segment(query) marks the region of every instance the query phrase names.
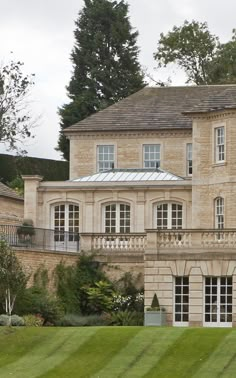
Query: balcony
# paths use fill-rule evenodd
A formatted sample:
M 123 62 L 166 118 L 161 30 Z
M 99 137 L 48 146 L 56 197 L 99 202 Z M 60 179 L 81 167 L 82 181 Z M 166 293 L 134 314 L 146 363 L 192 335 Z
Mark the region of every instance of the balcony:
M 223 229 L 219 230 L 213 229 L 187 229 L 185 230 L 147 230 L 147 251 L 152 252 L 167 253 L 178 252 L 182 253 L 186 252 L 190 253 L 215 252 L 223 252 L 236 253 L 236 229 Z
M 88 250 L 108 252 L 126 252 L 124 253 L 133 252 L 137 252 L 143 254 L 145 250 L 146 246 L 146 233 L 132 233 L 124 234 L 118 233 L 114 234 L 96 233 L 80 233 L 80 244 L 81 250 L 88 251 Z
M 0 239 L 6 240 L 9 245 L 13 247 L 24 249 L 45 250 L 51 251 L 66 252 L 79 252 L 79 235 L 76 233 L 62 231 L 30 227 L 24 226 L 24 230 L 22 230 L 22 226 L 12 225 L 0 225 Z
M 133 254 L 142 255 L 145 253 L 161 253 L 166 254 L 171 253 L 188 253 L 221 252 L 236 253 L 236 229 L 230 229 L 218 230 L 208 229 L 163 230 L 149 229 L 142 233 L 117 234 L 94 233 L 76 233 L 37 228 L 33 228 L 33 232 L 21 234 L 20 229 L 21 226 L 11 225 L 0 225 L 0 239 L 4 239 L 13 247 L 25 249 L 45 250 L 63 252 L 70 252 L 93 251 L 104 254 Z

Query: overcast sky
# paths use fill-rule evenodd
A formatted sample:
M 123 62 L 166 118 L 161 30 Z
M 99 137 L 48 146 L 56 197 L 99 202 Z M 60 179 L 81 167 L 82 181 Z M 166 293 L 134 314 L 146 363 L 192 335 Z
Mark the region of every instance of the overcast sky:
M 32 102 L 31 104 L 34 114 L 40 115 L 39 125 L 34 131 L 36 138 L 23 147 L 28 151 L 28 155 L 47 158 L 60 159 L 60 154 L 54 150 L 57 143 L 59 128 L 59 119 L 57 113 L 58 107 L 68 101 L 65 87 L 68 83 L 71 76 L 72 66 L 70 59 L 70 54 L 74 44 L 74 22 L 83 4 L 83 0 L 45 0 L 40 2 L 35 0 L 0 0 L 0 59 L 4 64 L 11 59 L 24 61 L 24 73 L 35 73 L 35 86 L 31 95 Z M 167 33 L 174 25 L 180 26 L 186 18 L 188 20 L 207 21 L 210 31 L 219 36 L 221 42 L 225 42 L 232 38 L 232 29 L 236 27 L 236 0 L 227 0 L 223 2 L 212 0 L 127 0 L 130 6 L 129 11 L 132 26 L 139 31 L 138 45 L 140 49 L 140 63 L 157 79 L 165 80 L 171 75 L 173 84 L 178 85 L 184 84 L 185 78 L 183 74 L 174 69 L 158 72 L 154 71 L 155 63 L 153 56 L 161 32 Z M 6 152 L 5 147 L 0 143 L 0 152 Z

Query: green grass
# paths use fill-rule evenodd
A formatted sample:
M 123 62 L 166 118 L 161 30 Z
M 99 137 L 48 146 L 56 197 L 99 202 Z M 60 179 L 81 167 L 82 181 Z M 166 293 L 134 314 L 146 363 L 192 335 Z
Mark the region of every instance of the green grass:
M 236 329 L 178 328 L 140 327 L 92 327 L 70 328 L 6 328 L 0 327 L 0 378 L 12 377 L 17 378 L 61 378 L 79 377 L 104 378 L 137 378 L 141 377 L 176 378 L 234 378 L 236 374 Z

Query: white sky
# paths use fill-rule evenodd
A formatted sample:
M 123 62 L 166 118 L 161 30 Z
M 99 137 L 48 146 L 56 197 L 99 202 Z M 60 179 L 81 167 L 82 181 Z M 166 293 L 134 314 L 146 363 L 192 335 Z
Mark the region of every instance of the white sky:
M 6 63 L 11 59 L 24 61 L 24 73 L 35 73 L 35 85 L 31 95 L 32 101 L 31 105 L 34 114 L 40 115 L 39 125 L 34 131 L 36 137 L 24 146 L 29 156 L 33 156 L 56 159 L 60 159 L 60 154 L 54 150 L 57 143 L 59 128 L 59 118 L 57 114 L 58 107 L 68 101 L 65 87 L 69 82 L 72 71 L 72 65 L 70 59 L 70 54 L 74 44 L 74 23 L 83 4 L 83 0 L 30 0 L 0 0 L 0 60 Z M 207 21 L 210 31 L 220 37 L 221 42 L 225 42 L 232 38 L 232 29 L 236 27 L 236 1 L 232 0 L 219 1 L 209 0 L 128 0 L 130 7 L 129 13 L 132 26 L 139 31 L 138 45 L 140 49 L 140 63 L 157 79 L 165 80 L 171 75 L 173 84 L 180 85 L 184 84 L 185 78 L 183 74 L 177 70 L 170 69 L 159 72 L 154 71 L 155 63 L 153 57 L 161 31 L 167 33 L 175 25 L 180 26 L 186 18 L 188 20 Z M 6 152 L 4 145 L 0 144 L 0 153 Z

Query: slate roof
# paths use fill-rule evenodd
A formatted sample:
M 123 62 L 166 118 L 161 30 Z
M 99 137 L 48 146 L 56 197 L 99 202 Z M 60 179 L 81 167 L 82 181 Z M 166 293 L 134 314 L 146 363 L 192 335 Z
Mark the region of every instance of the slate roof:
M 232 85 L 220 92 L 219 94 L 215 95 L 210 95 L 207 99 L 202 101 L 191 109 L 187 111 L 183 112 L 186 114 L 201 113 L 215 111 L 230 109 L 236 109 L 236 86 Z
M 168 172 L 161 169 L 114 169 L 108 171 L 97 173 L 90 176 L 87 176 L 70 180 L 73 182 L 133 182 L 154 181 L 180 181 L 185 179 Z
M 23 202 L 23 197 L 19 195 L 13 190 L 7 186 L 0 182 L 0 196 L 8 197 L 13 199 L 22 200 Z
M 172 87 L 147 87 L 119 102 L 105 109 L 94 114 L 64 130 L 65 134 L 69 135 L 79 131 L 119 131 L 173 129 L 192 129 L 192 123 L 191 118 L 185 115 L 188 113 L 199 112 L 211 110 L 236 107 L 236 85 L 217 85 L 213 86 L 194 86 Z

